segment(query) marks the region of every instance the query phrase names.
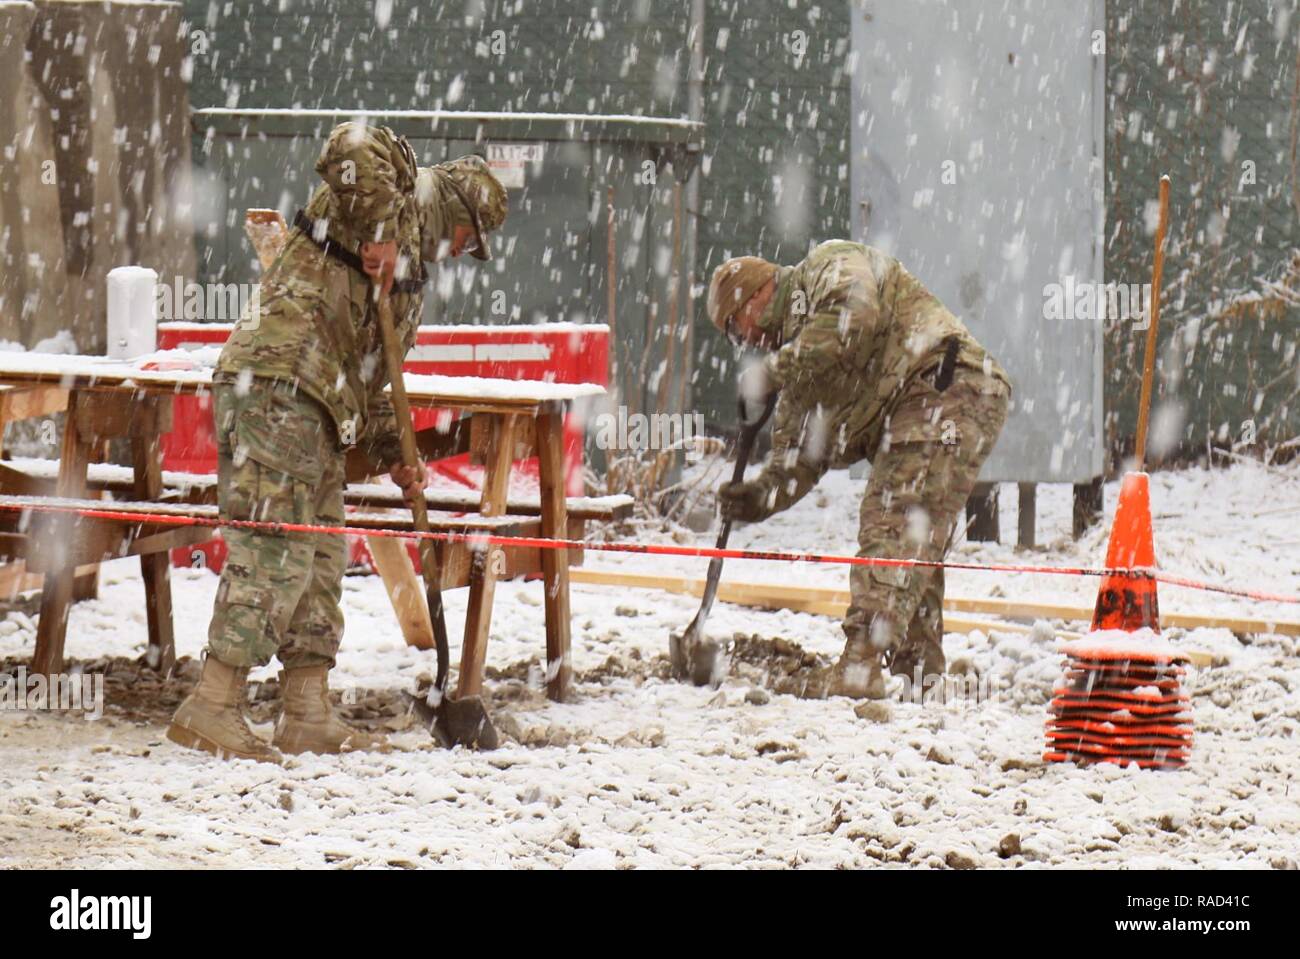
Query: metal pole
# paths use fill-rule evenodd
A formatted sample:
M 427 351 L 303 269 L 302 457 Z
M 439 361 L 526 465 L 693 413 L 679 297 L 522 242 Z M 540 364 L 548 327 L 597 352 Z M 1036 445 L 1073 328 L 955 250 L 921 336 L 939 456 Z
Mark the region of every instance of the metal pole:
M 685 281 L 685 327 L 678 402 L 678 409 L 684 414 L 691 397 L 695 366 L 694 345 L 694 330 L 696 317 L 694 289 L 698 252 L 698 244 L 700 197 L 700 165 L 695 163 L 686 186 L 684 228 L 685 234 L 685 260 L 683 270 Z M 688 115 L 691 120 L 703 123 L 705 106 L 704 91 L 704 37 L 706 25 L 706 0 L 692 0 L 690 31 L 688 37 L 690 53 L 688 71 Z
M 678 349 L 678 328 L 680 309 L 680 297 L 683 200 L 681 183 L 674 170 L 672 232 L 671 237 L 672 263 L 668 290 L 669 300 L 669 326 L 665 344 L 665 370 L 658 386 L 656 405 L 656 412 L 667 412 L 668 399 L 671 389 L 675 356 Z
M 609 378 L 612 388 L 621 394 L 621 385 L 619 381 L 618 342 L 616 332 L 616 301 L 617 267 L 615 225 L 616 221 L 614 200 L 615 192 L 612 184 L 607 189 L 607 324 L 609 328 Z

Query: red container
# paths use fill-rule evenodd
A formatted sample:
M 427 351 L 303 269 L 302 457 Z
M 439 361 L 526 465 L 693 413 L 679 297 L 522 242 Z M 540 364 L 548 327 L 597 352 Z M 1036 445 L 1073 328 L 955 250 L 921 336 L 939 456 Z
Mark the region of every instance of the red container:
M 496 326 L 421 326 L 403 369 L 413 373 L 608 385 L 608 326 L 600 325 L 557 324 Z M 210 397 L 177 396 L 173 401 L 173 430 L 162 437 L 163 469 L 180 472 L 215 473 L 216 449 Z M 171 322 L 158 325 L 158 349 L 195 349 L 224 345 L 233 324 Z M 565 472 L 568 495 L 583 494 L 583 425 L 580 415 L 572 411 L 565 418 Z M 430 463 L 433 481 L 478 488 L 482 470 L 469 466 L 467 454 Z M 218 571 L 226 553 L 219 538 L 206 546 L 173 550 L 173 564 L 180 566 L 206 565 Z M 512 477 L 512 490 L 536 489 L 537 465 L 535 458 L 516 463 Z M 418 410 L 412 415 L 417 430 L 432 426 L 451 411 Z M 353 545 L 353 562 L 367 559 L 362 540 Z

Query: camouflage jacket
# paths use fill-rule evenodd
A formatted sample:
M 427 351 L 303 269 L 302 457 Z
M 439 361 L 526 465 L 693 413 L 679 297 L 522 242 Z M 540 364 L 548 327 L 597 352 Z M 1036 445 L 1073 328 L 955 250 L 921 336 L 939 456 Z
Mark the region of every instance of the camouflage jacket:
M 1006 373 L 953 314 L 895 259 L 869 246 L 845 241 L 829 241 L 818 246 L 798 266 L 778 268 L 776 292 L 759 322 L 764 329 L 777 332 L 780 347 L 765 359 L 767 385 L 781 391 L 774 417 L 772 454 L 759 480 L 774 494 L 769 501 L 774 511 L 784 509 L 804 495 L 827 470 L 873 457 L 883 444 L 939 439 L 939 425 L 924 416 L 912 415 L 905 400 L 907 386 L 937 368 L 951 351 L 955 374 L 997 378 L 1010 386 Z
M 401 459 L 393 407 L 384 390 L 389 380 L 366 275 L 326 253 L 301 231 L 293 229 L 278 257 L 261 279 L 258 313 L 242 317 L 221 353 L 214 378 L 228 382 L 254 376 L 291 382 L 327 409 L 334 424 L 340 449 L 359 445 L 372 463 L 385 470 Z M 365 240 L 397 240 L 399 256 L 397 279 L 423 277 L 421 262 L 436 260 L 462 205 L 432 168 L 417 168 L 410 146 L 386 128 L 348 122 L 333 129 L 314 168 L 323 179 L 304 211 L 315 227 L 314 234 L 357 254 Z M 392 312 L 404 355 L 413 346 L 423 304 L 423 292 L 392 293 Z

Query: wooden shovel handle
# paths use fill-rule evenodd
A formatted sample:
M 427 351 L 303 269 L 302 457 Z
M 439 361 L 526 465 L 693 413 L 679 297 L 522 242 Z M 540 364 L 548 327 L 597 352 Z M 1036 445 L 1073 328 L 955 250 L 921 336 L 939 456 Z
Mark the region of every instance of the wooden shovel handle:
M 401 348 L 398 341 L 389 298 L 382 293 L 378 285 L 372 282 L 371 288 L 390 385 L 391 397 L 400 440 L 403 464 L 417 469 L 421 467 L 408 400 L 404 386 Z M 433 626 L 438 655 L 437 688 L 444 690 L 448 666 L 448 644 L 441 597 L 441 577 L 434 542 L 428 538 L 421 538 L 418 546 L 430 615 Z M 411 500 L 414 528 L 420 532 L 430 532 L 426 500 L 422 492 Z
M 1162 278 L 1165 253 L 1165 243 L 1168 220 L 1170 181 L 1168 174 L 1161 176 L 1159 187 L 1159 216 L 1156 234 L 1150 302 L 1150 313 L 1146 339 L 1137 431 L 1135 446 L 1136 463 L 1135 470 L 1140 471 L 1144 470 L 1150 407 L 1153 384 L 1160 310 Z

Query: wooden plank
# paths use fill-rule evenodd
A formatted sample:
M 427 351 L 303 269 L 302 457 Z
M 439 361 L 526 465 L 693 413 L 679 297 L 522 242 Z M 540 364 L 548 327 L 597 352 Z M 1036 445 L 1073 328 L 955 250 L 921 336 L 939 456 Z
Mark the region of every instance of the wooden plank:
M 572 541 L 581 542 L 585 540 L 586 519 L 568 510 L 568 532 L 566 538 Z M 581 548 L 567 549 L 568 564 L 569 568 L 582 566 L 585 558 L 585 550 Z
M 842 616 L 851 598 L 848 590 L 820 587 L 734 582 L 722 582 L 717 597 L 722 601 L 768 609 L 788 609 L 825 615 Z M 1007 618 L 1048 619 L 1090 622 L 1093 610 L 1081 607 L 991 599 L 944 597 L 945 621 L 951 612 L 972 612 Z M 629 588 L 650 588 L 696 596 L 703 595 L 703 579 L 574 567 L 568 574 L 572 583 Z M 1188 614 L 1169 614 L 1161 611 L 1162 624 L 1189 628 L 1226 628 L 1248 634 L 1273 633 L 1283 635 L 1300 635 L 1300 623 Z
M 541 549 L 541 559 L 543 575 L 547 652 L 548 697 L 561 703 L 567 697 L 571 676 L 571 619 L 568 551 L 564 549 Z M 536 421 L 540 489 L 542 508 L 542 536 L 546 538 L 565 538 L 569 532 L 566 507 L 564 458 L 563 421 L 560 413 L 552 411 L 539 416 Z
M 504 514 L 508 505 L 508 489 L 511 466 L 514 460 L 514 437 L 518 418 L 514 416 L 497 416 L 491 418 L 491 441 L 484 458 L 485 473 L 479 512 L 481 516 L 495 516 Z
M 175 660 L 173 609 L 169 575 L 170 569 L 170 556 L 168 552 L 145 552 L 140 548 L 141 573 L 145 588 L 148 640 L 147 662 L 164 675 L 170 675 Z M 161 433 L 166 420 L 161 407 L 171 408 L 170 401 L 148 398 L 135 405 L 129 424 L 134 428 L 131 438 L 132 459 L 135 481 L 133 492 L 136 499 L 145 502 L 159 500 L 163 489 L 160 460 L 161 450 Z M 175 540 L 175 535 L 163 532 L 158 536 Z
M 992 614 L 1010 618 L 1041 619 L 1060 619 L 1069 621 L 1092 622 L 1093 609 L 1088 607 L 998 599 L 951 598 L 945 600 L 945 609 Z M 1274 634 L 1300 637 L 1300 622 L 1286 621 L 1275 621 L 1259 618 L 1233 617 L 1214 614 L 1193 614 L 1172 612 L 1162 609 L 1160 617 L 1161 625 L 1187 629 L 1206 628 L 1225 628 L 1238 635 Z
M 463 698 L 480 694 L 489 634 L 496 577 L 505 572 L 505 557 L 497 546 L 475 552 L 470 574 L 468 600 L 460 670 L 458 679 L 457 696 Z M 483 489 L 479 513 L 485 517 L 494 517 L 505 513 L 512 458 L 515 416 L 492 417 L 488 430 L 489 442 L 484 454 L 484 468 Z
M 968 521 L 966 536 L 970 542 L 999 542 L 999 518 L 998 485 L 991 483 L 976 483 L 968 499 L 966 506 L 966 513 Z
M 102 563 L 124 558 L 168 552 L 174 548 L 206 542 L 212 538 L 213 528 L 150 524 L 146 521 L 91 518 L 72 514 L 42 514 L 34 523 L 28 535 L 17 534 L 19 545 L 18 553 L 26 558 L 29 571 L 36 573 L 48 572 L 51 567 L 74 562 L 79 576 L 86 575 Z M 67 535 L 70 548 L 59 548 L 53 540 L 60 535 Z
M 68 399 L 68 390 L 56 386 L 14 387 L 0 387 L 0 428 L 10 422 L 47 416 L 66 410 Z
M 25 496 L 34 495 L 55 495 L 58 483 L 57 477 L 49 478 L 32 476 L 0 461 L 0 494 Z
M 465 587 L 470 584 L 471 571 L 474 552 L 464 543 L 437 543 L 436 547 L 441 577 L 440 585 L 443 590 Z
M 29 538 L 27 534 L 3 530 L 0 534 L 0 556 L 11 562 L 22 561 L 25 565 L 26 561 L 27 542 Z
M 1036 544 L 1036 525 L 1037 483 L 1018 483 L 1018 546 L 1025 548 L 1033 548 Z
M 43 576 L 27 570 L 25 561 L 21 560 L 14 561 L 0 565 L 0 601 L 12 601 L 20 593 L 41 588 L 43 581 Z
M 1102 520 L 1104 513 L 1104 481 L 1102 477 L 1098 477 L 1088 482 L 1074 484 L 1072 492 L 1072 535 L 1076 540 L 1082 537 L 1089 528 Z
M 158 532 L 146 535 L 137 535 L 131 538 L 126 549 L 125 556 L 143 556 L 161 553 L 169 553 L 172 549 L 205 543 L 212 539 L 215 531 L 209 527 L 171 527 Z
M 131 435 L 135 431 L 146 428 L 151 423 L 145 403 L 129 394 L 115 393 L 109 395 L 95 397 L 94 402 L 84 403 L 79 411 L 80 427 L 83 433 L 94 441 Z
M 482 550 L 473 551 L 469 581 L 470 594 L 468 600 L 462 655 L 457 690 L 457 699 L 480 695 L 489 634 L 496 582 L 505 572 L 504 551 L 495 546 Z
M 763 606 L 767 608 L 796 608 L 797 604 L 849 603 L 850 595 L 848 589 L 788 586 L 776 584 L 744 583 L 723 581 L 719 586 L 718 598 L 744 605 Z M 584 568 L 570 572 L 571 583 L 641 588 L 655 588 L 667 591 L 692 595 L 702 595 L 705 580 L 684 576 L 671 576 L 601 569 Z
M 0 565 L 0 601 L 13 601 L 20 593 L 36 591 L 42 589 L 45 575 L 27 570 L 23 559 L 16 559 L 11 562 Z M 84 575 L 97 571 L 99 564 L 76 566 L 76 575 Z
M 106 521 L 86 518 L 71 514 L 50 513 L 35 515 L 23 550 L 30 571 L 48 575 L 58 573 L 71 564 L 80 566 L 100 563 L 125 556 L 130 534 L 134 525 L 119 521 Z
M 33 673 L 43 674 L 50 678 L 62 671 L 68 614 L 71 600 L 75 568 L 69 563 L 46 576 L 42 597 L 32 669 Z M 69 397 L 60 457 L 60 473 L 55 492 L 60 496 L 76 498 L 83 496 L 90 446 L 89 439 L 81 434 L 78 423 L 83 405 L 75 394 Z
M 367 546 L 375 569 L 381 577 L 406 645 L 421 649 L 430 649 L 435 646 L 431 619 L 423 588 L 416 574 L 404 541 L 395 538 L 370 536 L 367 540 Z
M 962 598 L 953 597 L 945 600 L 945 608 L 950 607 L 955 610 L 1002 615 L 1012 618 L 1043 618 L 1082 621 L 1091 621 L 1093 610 L 1089 608 L 1063 604 L 1039 603 L 1000 599 Z

